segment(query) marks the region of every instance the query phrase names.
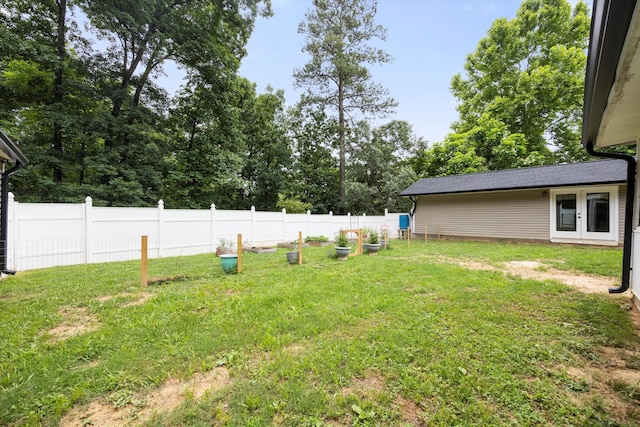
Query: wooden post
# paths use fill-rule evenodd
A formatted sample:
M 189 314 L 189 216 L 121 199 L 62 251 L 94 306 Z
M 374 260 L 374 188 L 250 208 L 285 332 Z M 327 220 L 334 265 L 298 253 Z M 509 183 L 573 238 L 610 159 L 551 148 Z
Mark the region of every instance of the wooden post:
M 409 226 L 407 229 L 407 238 L 408 246 L 410 246 L 411 233 L 411 229 Z
M 440 225 L 438 225 L 437 236 L 438 242 L 440 239 Z
M 145 287 L 148 285 L 148 236 L 144 235 L 141 238 L 141 285 Z
M 298 242 L 299 240 L 298 247 L 298 264 L 301 265 L 302 265 L 302 246 L 303 244 L 302 231 L 299 231 L 299 235 Z
M 237 237 L 237 273 L 241 273 L 242 269 L 242 254 L 243 250 L 242 243 L 242 234 L 238 234 Z
M 388 230 L 385 229 L 383 232 L 383 240 L 384 248 L 386 251 L 387 247 L 387 242 L 388 234 Z
M 426 244 L 428 240 L 428 226 L 425 225 L 425 234 L 424 238 Z

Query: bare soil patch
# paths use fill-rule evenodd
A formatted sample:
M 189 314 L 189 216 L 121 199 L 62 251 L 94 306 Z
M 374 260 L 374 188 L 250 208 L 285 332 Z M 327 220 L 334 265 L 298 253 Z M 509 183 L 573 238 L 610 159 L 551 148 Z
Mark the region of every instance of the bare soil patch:
M 352 380 L 351 384 L 341 390 L 342 395 L 347 396 L 351 394 L 361 397 L 366 397 L 371 396 L 372 393 L 378 393 L 384 390 L 385 386 L 385 380 L 383 376 L 377 373 L 372 373 L 363 378 L 356 378 Z
M 186 380 L 170 379 L 161 387 L 146 395 L 138 395 L 131 399 L 131 403 L 120 408 L 111 403 L 107 404 L 99 401 L 93 401 L 87 407 L 73 409 L 64 416 L 60 423 L 61 427 L 106 426 L 120 427 L 137 425 L 144 422 L 156 413 L 168 413 L 174 410 L 188 398 L 198 399 L 207 393 L 212 393 L 223 389 L 231 384 L 228 370 L 223 367 L 217 367 L 210 371 L 196 374 L 191 378 Z
M 145 303 L 154 296 L 152 293 L 146 292 L 134 293 L 128 292 L 124 292 L 119 294 L 113 295 L 107 295 L 100 297 L 96 298 L 97 301 L 102 302 L 107 302 L 116 298 L 125 297 L 133 297 L 138 298 L 132 301 L 122 305 L 122 307 L 127 307 L 141 305 Z
M 40 332 L 40 336 L 49 335 L 55 342 L 63 340 L 95 330 L 99 328 L 99 321 L 88 313 L 87 307 L 70 307 L 66 306 L 58 308 L 58 314 L 63 317 L 62 323 L 55 327 L 47 331 Z
M 640 402 L 629 399 L 622 393 L 618 391 L 621 386 L 632 387 L 640 387 L 640 370 L 626 368 L 625 359 L 633 356 L 637 357 L 638 352 L 617 348 L 605 347 L 599 355 L 602 359 L 601 363 L 586 361 L 579 367 L 569 367 L 564 371 L 575 381 L 585 383 L 589 389 L 583 392 L 571 392 L 569 397 L 576 404 L 580 406 L 590 406 L 595 399 L 602 401 L 608 414 L 617 422 L 623 424 L 635 419 L 640 421 Z
M 475 270 L 497 271 L 527 279 L 543 281 L 551 280 L 560 282 L 573 287 L 580 291 L 587 293 L 601 293 L 608 294 L 609 287 L 617 286 L 617 281 L 613 278 L 604 276 L 590 275 L 583 274 L 565 271 L 552 268 L 538 261 L 513 261 L 504 263 L 499 267 L 476 261 L 465 261 L 452 258 L 442 257 L 437 257 L 437 261 L 457 264 L 464 268 Z
M 395 401 L 396 404 L 399 408 L 402 418 L 402 420 L 412 426 L 427 426 L 423 416 L 423 412 L 412 400 L 406 399 L 401 396 L 398 396 Z

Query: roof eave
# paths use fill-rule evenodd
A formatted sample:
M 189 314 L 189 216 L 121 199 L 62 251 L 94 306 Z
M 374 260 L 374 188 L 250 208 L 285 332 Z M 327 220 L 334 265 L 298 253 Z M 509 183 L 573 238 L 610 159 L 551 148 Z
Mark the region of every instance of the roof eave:
M 566 187 L 594 186 L 603 185 L 617 185 L 626 184 L 626 180 L 615 180 L 613 181 L 606 181 L 583 183 L 571 183 L 547 185 L 526 186 L 514 187 L 507 187 L 487 189 L 462 190 L 458 191 L 429 192 L 429 193 L 424 192 L 400 193 L 401 197 L 443 195 L 456 194 L 485 193 L 503 191 L 528 190 L 535 189 L 546 189 Z
M 22 165 L 26 165 L 28 163 L 28 159 L 26 157 L 21 151 L 0 128 L 0 152 L 4 153 L 7 156 L 2 156 L 11 162 L 18 163 Z
M 590 141 L 595 148 L 636 143 L 638 135 L 635 129 L 630 129 L 625 133 L 620 135 L 620 130 L 626 128 L 608 121 L 613 118 L 628 117 L 627 122 L 637 122 L 636 104 L 630 101 L 640 95 L 640 78 L 629 68 L 635 57 L 635 53 L 640 37 L 640 32 L 634 30 L 639 24 L 636 0 L 623 1 L 615 0 L 594 0 L 593 6 L 590 38 L 586 72 L 583 114 L 582 143 L 585 147 Z

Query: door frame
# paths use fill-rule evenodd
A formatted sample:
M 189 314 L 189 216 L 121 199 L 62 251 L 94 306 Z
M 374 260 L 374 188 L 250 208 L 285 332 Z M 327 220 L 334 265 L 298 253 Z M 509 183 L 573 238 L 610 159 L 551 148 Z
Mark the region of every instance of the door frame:
M 607 245 L 618 245 L 620 228 L 619 219 L 619 186 L 615 185 L 609 185 L 607 186 L 567 187 L 557 188 L 550 189 L 549 205 L 550 213 L 550 238 L 551 242 L 562 243 L 577 243 Z M 609 192 L 609 217 L 610 225 L 609 232 L 604 233 L 592 232 L 587 232 L 587 218 L 586 214 L 587 198 L 587 193 L 600 193 L 603 192 Z M 560 194 L 576 194 L 576 231 L 556 231 L 556 196 Z

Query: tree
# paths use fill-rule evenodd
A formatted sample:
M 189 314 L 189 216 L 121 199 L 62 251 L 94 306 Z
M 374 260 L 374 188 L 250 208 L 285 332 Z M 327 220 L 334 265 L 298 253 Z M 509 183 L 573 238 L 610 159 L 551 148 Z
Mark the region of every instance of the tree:
M 347 117 L 358 111 L 363 114 L 384 115 L 388 113 L 397 105 L 382 86 L 371 81 L 371 76 L 366 64 L 383 64 L 390 61 L 390 56 L 385 52 L 368 44 L 374 39 L 386 40 L 386 29 L 374 22 L 377 6 L 376 0 L 313 0 L 314 9 L 305 14 L 305 20 L 299 26 L 298 32 L 306 35 L 306 43 L 302 50 L 311 56 L 310 62 L 294 72 L 296 86 L 309 88 L 302 102 L 317 104 L 335 109 L 338 115 L 338 142 L 340 181 L 339 193 L 341 205 L 345 201 L 346 150 Z
M 379 214 L 383 213 L 385 208 L 398 211 L 406 211 L 411 207 L 408 200 L 399 198 L 398 194 L 415 181 L 417 177 L 411 166 L 410 160 L 415 154 L 415 149 L 424 146 L 423 141 L 414 135 L 411 127 L 407 122 L 395 120 L 372 130 L 366 122 L 362 121 L 354 131 L 349 150 L 349 166 L 347 176 L 346 190 L 348 194 L 346 208 L 353 213 L 364 213 Z
M 260 210 L 274 210 L 279 200 L 279 195 L 286 186 L 286 174 L 291 162 L 291 152 L 284 126 L 284 94 L 282 90 L 275 92 L 267 86 L 267 92 L 256 97 L 255 92 L 255 85 L 251 85 L 253 97 L 248 98 L 241 111 L 241 122 L 244 126 L 243 133 L 246 139 L 246 147 L 243 156 L 246 160 L 241 175 L 243 182 L 243 189 L 238 200 L 243 202 L 237 207 L 246 208 L 253 206 Z
M 95 99 L 88 76 L 89 71 L 84 60 L 88 50 L 87 42 L 81 36 L 74 21 L 70 17 L 71 5 L 65 0 L 27 1 L 7 0 L 0 10 L 0 124 L 22 143 L 22 150 L 31 161 L 13 180 L 13 186 L 23 201 L 73 201 L 82 200 L 86 194 L 96 194 L 95 188 L 88 177 L 87 168 L 89 164 L 99 164 L 95 157 L 98 153 L 98 148 L 91 136 L 92 122 L 101 107 L 99 100 Z
M 337 124 L 335 119 L 329 118 L 321 107 L 297 105 L 287 111 L 287 120 L 288 137 L 293 153 L 293 162 L 289 184 L 285 190 L 284 198 L 297 199 L 311 205 L 310 210 L 314 213 L 327 213 L 331 211 L 337 212 L 339 208 L 339 172 L 338 163 L 332 155 L 332 148 L 337 132 Z
M 452 80 L 452 92 L 459 101 L 458 109 L 461 119 L 452 127 L 457 134 L 463 134 L 482 126 L 481 120 L 494 119 L 505 125 L 508 135 L 520 135 L 527 141 L 520 145 L 528 152 L 536 152 L 544 157 L 549 153 L 548 145 L 554 147 L 557 161 L 576 161 L 586 158 L 584 150 L 579 149 L 584 75 L 590 22 L 588 8 L 583 2 L 578 2 L 573 10 L 567 0 L 525 0 L 512 21 L 502 18 L 494 22 L 485 38 L 480 41 L 475 52 L 469 55 L 465 63 L 465 73 L 454 76 Z M 488 155 L 477 151 L 481 157 Z

